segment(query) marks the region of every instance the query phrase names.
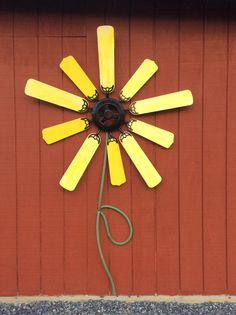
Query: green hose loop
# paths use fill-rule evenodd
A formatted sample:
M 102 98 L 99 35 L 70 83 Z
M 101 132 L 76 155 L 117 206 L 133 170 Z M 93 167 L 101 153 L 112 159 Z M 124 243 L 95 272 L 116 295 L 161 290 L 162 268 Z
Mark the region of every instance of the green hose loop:
M 111 235 L 108 221 L 104 213 L 102 211 L 101 214 L 104 221 L 105 227 L 107 234 L 108 237 L 113 244 L 120 246 L 124 245 L 128 243 L 132 237 L 133 231 L 132 224 L 130 220 L 126 214 L 118 208 L 110 205 L 104 205 L 100 208 L 105 209 L 110 209 L 115 211 L 119 213 L 126 221 L 128 225 L 129 229 L 129 234 L 127 238 L 123 241 L 116 241 Z
M 113 279 L 106 262 L 102 251 L 100 236 L 100 220 L 101 216 L 104 222 L 106 232 L 109 239 L 113 244 L 120 246 L 127 244 L 131 239 L 133 234 L 133 229 L 131 221 L 127 215 L 121 210 L 118 208 L 111 205 L 102 205 L 102 199 L 104 184 L 106 170 L 107 160 L 107 152 L 106 145 L 105 143 L 104 158 L 103 163 L 102 174 L 100 184 L 97 212 L 96 221 L 96 236 L 98 249 L 101 261 L 111 286 L 112 291 L 112 295 L 116 295 L 116 288 Z M 112 236 L 110 230 L 108 221 L 106 217 L 105 213 L 102 212 L 103 209 L 109 209 L 114 211 L 121 215 L 126 221 L 128 225 L 129 229 L 129 234 L 127 238 L 123 241 L 116 241 Z M 108 133 L 106 133 L 106 142 L 107 144 L 108 137 Z

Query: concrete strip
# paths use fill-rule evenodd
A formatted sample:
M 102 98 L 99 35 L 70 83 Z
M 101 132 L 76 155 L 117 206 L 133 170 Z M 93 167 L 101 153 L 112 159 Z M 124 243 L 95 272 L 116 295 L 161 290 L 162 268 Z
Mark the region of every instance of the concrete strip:
M 124 301 L 128 303 L 139 302 L 145 301 L 149 302 L 162 303 L 160 302 L 173 303 L 194 304 L 198 304 L 210 302 L 222 303 L 226 302 L 231 303 L 236 303 L 236 296 L 228 295 L 219 295 L 203 296 L 199 295 L 179 296 L 167 296 L 163 295 L 149 296 L 120 296 L 116 297 L 112 296 L 106 296 L 98 297 L 100 296 L 82 295 L 75 295 L 53 296 L 49 296 L 41 295 L 39 296 L 27 296 L 5 297 L 0 297 L 0 303 L 15 303 L 13 304 L 22 303 L 28 303 L 44 301 L 52 301 L 56 302 L 59 301 L 64 302 L 62 301 L 75 302 L 80 302 L 92 300 L 97 301 L 101 300 L 112 301 Z

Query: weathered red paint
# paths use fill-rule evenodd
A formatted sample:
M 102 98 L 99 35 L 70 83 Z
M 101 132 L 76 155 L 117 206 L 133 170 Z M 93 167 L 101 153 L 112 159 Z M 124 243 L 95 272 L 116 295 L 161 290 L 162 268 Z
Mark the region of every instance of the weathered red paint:
M 80 134 L 50 147 L 41 140 L 41 128 L 77 117 L 77 114 L 41 103 L 24 95 L 24 86 L 27 79 L 32 77 L 74 93 L 80 93 L 61 72 L 58 66 L 62 57 L 71 54 L 79 61 L 95 84 L 99 86 L 98 66 L 96 40 L 96 27 L 104 23 L 114 25 L 116 33 L 116 94 L 145 57 L 155 59 L 159 66 L 158 72 L 134 98 L 144 98 L 188 88 L 192 90 L 195 104 L 190 108 L 148 115 L 142 119 L 175 133 L 175 143 L 171 149 L 165 150 L 137 136 L 138 141 L 156 166 L 163 178 L 163 182 L 153 190 L 147 188 L 126 155 L 122 150 L 128 183 L 119 188 L 110 186 L 108 179 L 105 188 L 104 201 L 122 208 L 132 219 L 134 227 L 134 239 L 124 247 L 115 247 L 108 242 L 102 226 L 102 241 L 105 255 L 117 286 L 117 294 L 211 294 L 236 293 L 236 236 L 235 232 L 236 214 L 235 186 L 236 182 L 235 104 L 236 100 L 236 40 L 235 8 L 220 4 L 220 8 L 202 6 L 192 3 L 170 6 L 160 1 L 121 1 L 110 0 L 106 7 L 97 2 L 91 0 L 79 2 L 79 9 L 76 2 L 69 8 L 57 0 L 57 10 L 44 4 L 28 11 L 18 7 L 0 11 L 0 103 L 1 107 L 0 188 L 1 193 L 0 216 L 0 295 L 75 294 L 108 294 L 110 289 L 98 255 L 95 234 L 95 219 L 103 151 L 101 147 L 75 192 L 64 192 L 57 182 L 83 141 L 85 134 Z M 122 240 L 128 232 L 123 220 L 108 213 L 114 237 Z

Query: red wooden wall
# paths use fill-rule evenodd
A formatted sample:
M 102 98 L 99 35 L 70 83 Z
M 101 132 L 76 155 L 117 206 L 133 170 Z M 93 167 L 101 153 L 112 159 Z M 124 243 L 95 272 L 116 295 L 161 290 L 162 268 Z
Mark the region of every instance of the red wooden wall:
M 175 2 L 163 1 L 96 1 L 60 2 L 39 1 L 33 7 L 26 1 L 18 1 L 7 8 L 1 4 L 0 15 L 0 145 L 0 188 L 1 192 L 0 215 L 0 295 L 75 294 L 108 294 L 110 289 L 99 259 L 95 236 L 95 218 L 104 142 L 77 189 L 73 193 L 62 190 L 57 183 L 86 136 L 81 134 L 51 146 L 46 145 L 41 138 L 41 128 L 74 118 L 78 115 L 34 100 L 24 95 L 24 86 L 27 79 L 32 77 L 74 93 L 80 93 L 57 66 L 63 57 L 72 53 L 98 87 L 98 68 L 96 38 L 96 27 L 105 23 L 114 25 L 116 34 L 116 94 L 145 57 L 155 59 L 160 67 L 157 74 L 134 98 L 139 99 L 189 88 L 194 96 L 194 104 L 191 108 L 166 112 L 148 116 L 145 120 L 175 133 L 175 142 L 171 149 L 165 150 L 141 138 L 136 137 L 163 177 L 163 183 L 153 190 L 147 188 L 124 152 L 122 151 L 128 182 L 120 188 L 112 187 L 106 182 L 104 201 L 122 208 L 132 219 L 134 227 L 134 237 L 130 244 L 123 247 L 115 247 L 108 242 L 102 228 L 102 241 L 105 255 L 117 286 L 118 294 L 236 294 L 236 196 L 235 192 L 236 176 L 236 87 L 236 12 L 232 2 L 217 1 L 202 3 L 198 1 Z M 113 235 L 122 239 L 128 231 L 120 218 L 109 214 Z

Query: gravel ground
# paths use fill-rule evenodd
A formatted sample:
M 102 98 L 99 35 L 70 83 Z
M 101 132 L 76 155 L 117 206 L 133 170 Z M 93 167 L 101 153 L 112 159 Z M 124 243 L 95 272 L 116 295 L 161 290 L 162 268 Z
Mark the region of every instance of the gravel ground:
M 163 302 L 160 303 L 156 302 L 126 302 L 122 301 L 94 300 L 90 300 L 81 302 L 61 301 L 44 301 L 28 303 L 27 304 L 21 303 L 11 304 L 13 303 L 0 303 L 0 315 L 9 315 L 13 314 L 28 315 L 34 314 L 35 315 L 51 315 L 55 314 L 66 315 L 95 315 L 99 314 L 110 315 L 130 315 L 149 314 L 147 315 L 162 314 L 175 315 L 179 314 L 184 315 L 196 315 L 200 314 L 205 315 L 212 314 L 216 315 L 236 314 L 236 303 L 217 303 L 213 302 L 198 304 L 167 303 Z

